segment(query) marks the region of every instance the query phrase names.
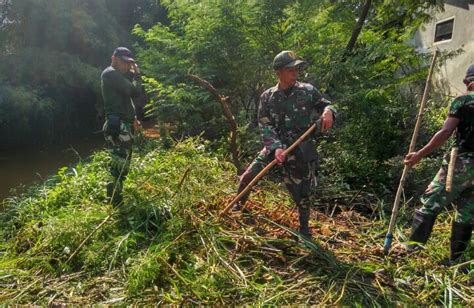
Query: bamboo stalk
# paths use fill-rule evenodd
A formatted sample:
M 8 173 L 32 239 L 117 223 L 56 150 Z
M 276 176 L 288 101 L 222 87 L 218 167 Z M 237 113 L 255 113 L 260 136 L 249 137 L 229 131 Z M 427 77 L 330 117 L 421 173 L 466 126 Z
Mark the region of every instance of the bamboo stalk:
M 387 255 L 391 247 L 393 236 L 393 231 L 396 223 L 401 195 L 404 185 L 407 174 L 410 168 L 409 166 L 405 165 L 401 176 L 395 199 L 393 206 L 391 218 L 388 231 L 387 232 L 384 243 L 384 253 Z M 409 153 L 414 151 L 424 110 L 430 86 L 430 83 L 436 59 L 438 54 L 438 50 L 435 50 L 433 56 L 428 75 L 426 81 L 424 91 L 420 105 L 419 111 L 417 119 L 411 141 L 409 147 Z
M 191 168 L 189 167 L 188 167 L 182 177 L 178 185 L 176 190 L 171 197 L 171 199 L 173 199 L 179 191 L 181 188 L 185 180 L 189 173 Z
M 450 159 L 447 172 L 446 185 L 446 192 L 451 192 L 452 190 L 452 185 L 454 173 L 455 165 L 458 153 L 458 147 L 454 146 L 451 150 Z
M 98 225 L 96 227 L 93 231 L 89 233 L 87 237 L 83 240 L 73 253 L 72 253 L 66 261 L 65 263 L 68 263 L 81 249 L 87 242 L 96 232 L 98 230 L 115 214 L 115 209 L 114 209 L 111 214 L 110 214 Z

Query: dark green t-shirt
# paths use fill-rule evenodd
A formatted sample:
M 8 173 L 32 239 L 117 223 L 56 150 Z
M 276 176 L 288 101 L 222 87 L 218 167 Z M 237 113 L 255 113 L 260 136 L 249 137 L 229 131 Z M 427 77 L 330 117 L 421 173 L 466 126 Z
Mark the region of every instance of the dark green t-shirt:
M 457 127 L 456 132 L 456 143 L 460 150 L 465 152 L 467 151 L 474 152 L 474 93 L 468 93 L 468 94 L 460 96 L 454 99 L 450 106 L 448 117 L 458 118 L 460 122 Z
M 122 121 L 131 123 L 134 119 L 135 113 L 131 98 L 139 96 L 141 93 L 141 85 L 140 78 L 133 79 L 131 76 L 126 76 L 111 66 L 109 66 L 101 73 L 101 85 L 102 95 L 104 102 L 104 108 L 105 116 L 114 115 L 120 117 Z

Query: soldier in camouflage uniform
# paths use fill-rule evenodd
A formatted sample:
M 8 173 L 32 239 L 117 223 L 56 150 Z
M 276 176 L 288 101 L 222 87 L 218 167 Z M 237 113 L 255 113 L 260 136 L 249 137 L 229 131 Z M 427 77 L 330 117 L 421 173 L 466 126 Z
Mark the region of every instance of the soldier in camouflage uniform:
M 310 237 L 309 221 L 310 211 L 309 197 L 311 185 L 316 185 L 316 170 L 318 159 L 313 136 L 302 142 L 300 146 L 286 157 L 283 155 L 284 149 L 288 147 L 314 123 L 321 117 L 323 130 L 331 128 L 335 117 L 335 110 L 331 107 L 330 102 L 322 97 L 318 90 L 311 85 L 297 81 L 299 67 L 305 63 L 290 51 L 283 51 L 274 58 L 273 66 L 278 78 L 278 84 L 267 90 L 261 95 L 258 112 L 258 120 L 264 147 L 240 178 L 239 193 L 243 190 L 260 171 L 269 163 L 276 158 L 283 167 L 284 175 L 284 181 L 299 211 L 300 233 L 305 236 Z M 241 201 L 234 206 L 233 211 L 240 210 L 248 198 L 248 194 Z
M 456 98 L 451 103 L 448 116 L 442 129 L 436 133 L 426 146 L 417 152 L 409 153 L 405 159 L 405 164 L 413 166 L 422 158 L 430 153 L 433 149 L 442 145 L 452 134 L 456 129 L 456 145 L 459 149 L 455 164 L 451 193 L 446 192 L 446 179 L 448 163 L 445 159 L 439 171 L 421 198 L 422 207 L 415 212 L 408 248 L 409 251 L 417 250 L 420 246 L 415 243 L 426 243 L 430 235 L 437 216 L 444 207 L 453 201 L 457 201 L 457 210 L 455 219 L 452 225 L 450 244 L 451 251 L 450 258 L 452 262 L 457 260 L 466 249 L 470 241 L 474 222 L 474 64 L 468 68 L 464 82 L 467 87 L 467 93 Z
M 107 195 L 110 202 L 114 205 L 118 205 L 122 200 L 122 192 L 123 182 L 128 173 L 132 154 L 132 146 L 134 130 L 134 120 L 136 124 L 135 111 L 131 99 L 141 94 L 141 79 L 139 70 L 133 58 L 131 51 L 124 47 L 117 47 L 113 53 L 111 65 L 104 70 L 101 75 L 101 85 L 102 95 L 104 102 L 105 122 L 103 130 L 110 154 L 110 171 L 112 179 L 107 183 Z

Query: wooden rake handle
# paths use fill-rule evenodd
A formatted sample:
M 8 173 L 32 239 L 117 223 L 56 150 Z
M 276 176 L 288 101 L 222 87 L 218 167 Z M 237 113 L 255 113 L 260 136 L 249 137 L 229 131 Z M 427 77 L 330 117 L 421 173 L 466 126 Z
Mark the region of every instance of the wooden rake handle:
M 388 230 L 385 238 L 384 245 L 384 254 L 388 254 L 390 250 L 393 238 L 393 232 L 395 228 L 401 197 L 406 177 L 410 168 L 409 166 L 405 165 L 400 179 L 393 206 Z M 435 50 L 432 59 L 428 74 L 426 81 L 424 90 L 422 98 L 420 104 L 419 110 L 417 118 L 409 147 L 409 153 L 414 151 L 416 144 L 417 139 L 425 106 L 429 91 L 431 79 L 438 54 L 438 50 Z
M 222 216 L 228 213 L 232 206 L 238 202 L 261 178 L 274 166 L 279 162 L 275 159 L 270 163 L 256 175 L 252 181 L 226 206 L 224 210 L 221 211 L 219 215 Z M 319 120 L 310 127 L 288 148 L 284 152 L 285 156 L 289 154 L 295 148 L 309 135 L 317 128 L 319 127 L 319 130 L 321 130 L 321 120 Z

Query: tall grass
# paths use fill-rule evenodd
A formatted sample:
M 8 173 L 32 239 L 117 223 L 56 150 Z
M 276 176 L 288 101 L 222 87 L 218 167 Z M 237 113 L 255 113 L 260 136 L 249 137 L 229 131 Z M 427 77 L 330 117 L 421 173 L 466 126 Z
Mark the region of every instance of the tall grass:
M 440 264 L 447 253 L 449 225 L 453 213 L 443 214 L 425 251 L 409 257 L 396 250 L 386 258 L 381 252 L 382 238 L 387 222 L 382 209 L 384 202 L 369 194 L 342 191 L 336 202 L 327 195 L 314 200 L 321 205 L 313 214 L 312 225 L 315 241 L 296 240 L 297 216 L 287 195 L 279 184 L 269 181 L 262 182 L 247 206 L 253 215 L 232 215 L 221 218 L 217 214 L 233 196 L 237 183 L 234 167 L 206 151 L 206 145 L 195 139 L 188 139 L 165 151 L 152 141 L 145 142 L 133 158 L 131 171 L 125 183 L 123 205 L 115 209 L 106 202 L 107 154 L 99 151 L 89 161 L 80 163 L 73 168 L 63 168 L 55 176 L 21 196 L 5 201 L 6 211 L 0 215 L 1 226 L 0 267 L 0 302 L 8 304 L 19 303 L 49 304 L 132 303 L 203 304 L 230 305 L 335 304 L 364 306 L 397 305 L 401 303 L 428 305 L 459 305 L 473 303 L 472 276 Z M 373 215 L 360 215 L 353 207 L 360 203 L 372 209 Z M 345 195 L 351 203 L 346 207 L 340 204 Z M 404 229 L 400 228 L 398 234 L 400 240 L 404 240 Z

